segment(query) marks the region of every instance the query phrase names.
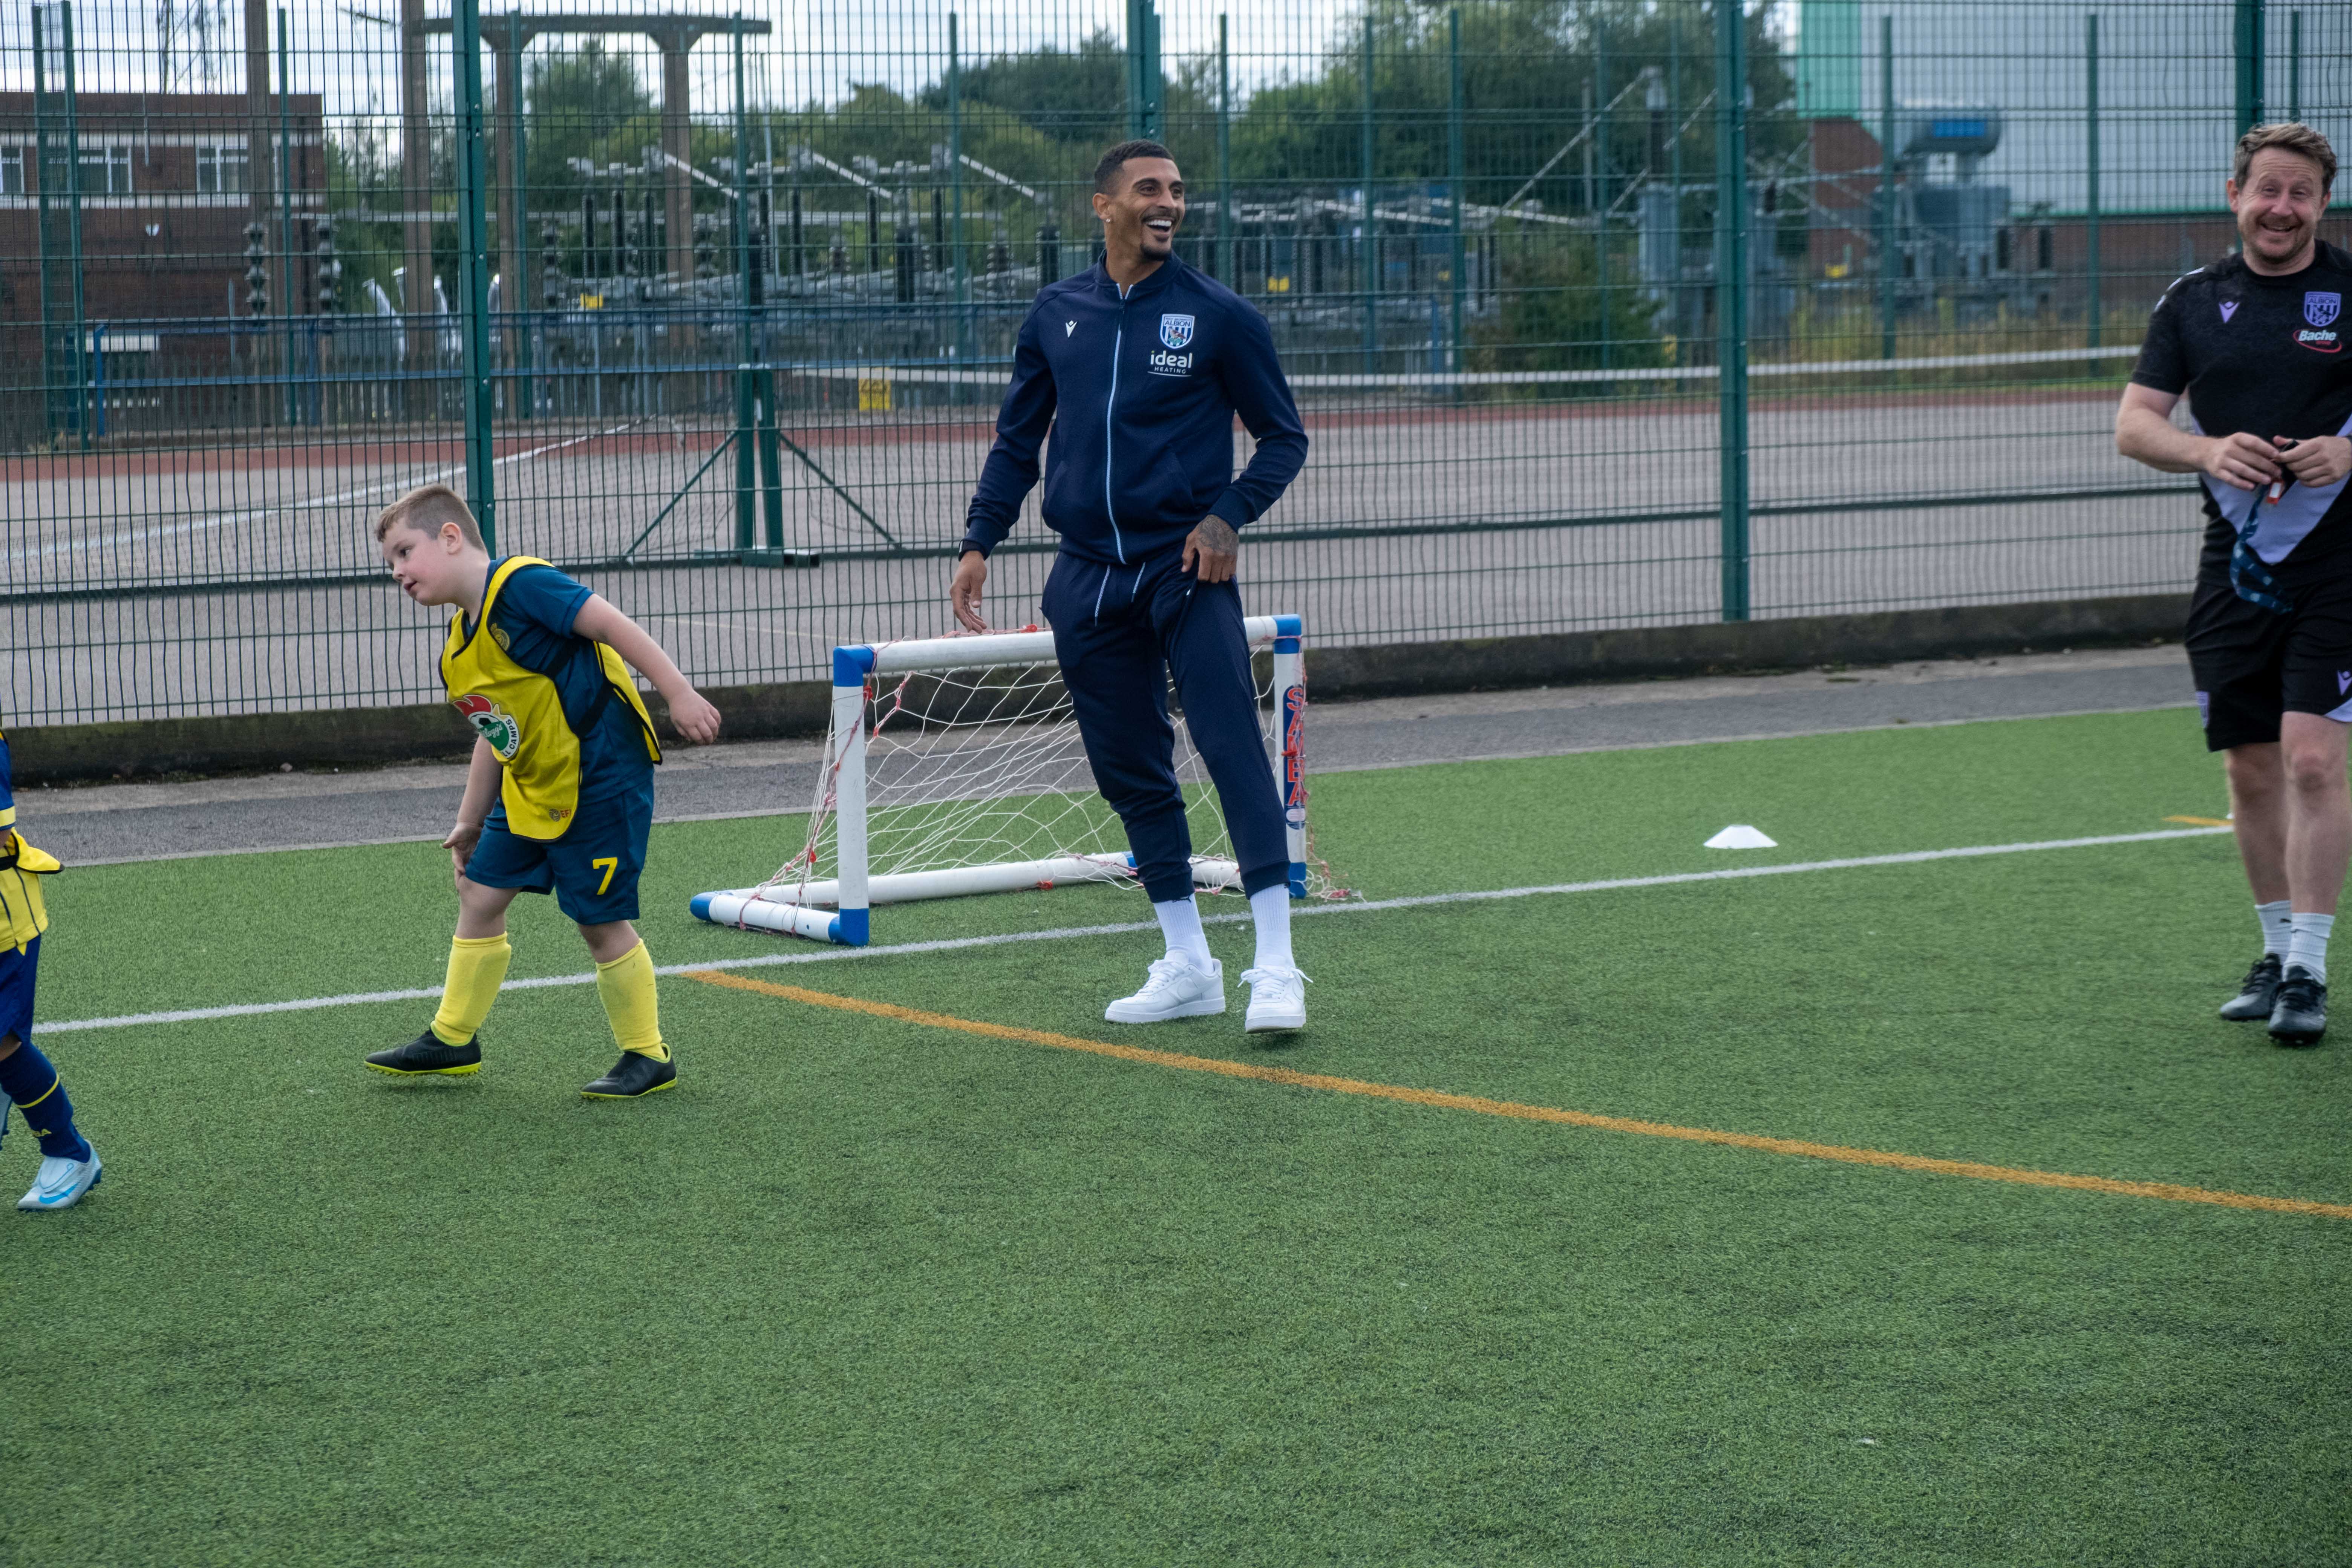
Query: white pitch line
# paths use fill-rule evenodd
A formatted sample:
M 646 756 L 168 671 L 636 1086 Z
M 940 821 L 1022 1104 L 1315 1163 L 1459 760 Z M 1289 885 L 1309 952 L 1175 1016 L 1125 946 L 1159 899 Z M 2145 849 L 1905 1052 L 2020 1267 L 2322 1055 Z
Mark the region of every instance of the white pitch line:
M 465 473 L 463 464 L 409 479 L 391 478 L 320 497 L 299 497 L 286 502 L 231 512 L 215 513 L 157 528 L 127 531 L 98 538 L 69 541 L 28 552 L 15 552 L 0 559 L 28 560 L 184 534 L 202 529 L 253 521 L 274 514 L 321 510 L 399 489 L 444 480 Z M 493 459 L 493 468 L 514 464 L 626 431 L 635 421 L 608 429 L 556 441 Z
M 1294 911 L 1300 916 L 1334 915 L 1649 888 L 2208 837 L 2232 832 L 2229 827 L 2192 827 L 2126 834 L 1961 847 L 1638 877 L 1312 905 Z M 658 975 L 843 961 L 1157 931 L 1157 921 L 1135 921 L 928 941 L 859 948 L 835 947 L 658 966 Z M 41 1024 L 37 1031 L 46 1034 L 214 1020 L 365 1005 L 438 999 L 440 988 L 411 988 L 261 1003 L 154 1012 Z M 502 991 L 593 985 L 594 973 L 508 980 Z M 1236 924 L 1253 918 L 1244 912 L 1209 916 L 1202 923 Z

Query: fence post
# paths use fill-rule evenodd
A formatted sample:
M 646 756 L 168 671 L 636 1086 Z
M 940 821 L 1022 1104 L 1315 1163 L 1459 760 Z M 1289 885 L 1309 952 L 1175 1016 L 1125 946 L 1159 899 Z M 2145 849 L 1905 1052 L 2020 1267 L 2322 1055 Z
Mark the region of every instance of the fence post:
M 509 11 L 507 51 L 513 90 L 509 126 L 514 234 L 500 236 L 500 247 L 509 261 L 500 300 L 509 317 L 516 369 L 516 395 L 511 415 L 518 419 L 530 418 L 535 411 L 531 318 L 534 303 L 530 283 L 531 255 L 528 206 L 526 109 L 524 98 L 526 37 L 520 11 Z
M 1680 340 L 1684 331 L 1687 296 L 1682 282 L 1685 231 L 1682 225 L 1684 185 L 1683 147 L 1685 126 L 1679 112 L 1680 44 L 1683 34 L 1683 22 L 1675 18 L 1669 26 L 1667 81 L 1669 140 L 1668 159 L 1674 198 L 1670 229 L 1672 237 L 1671 275 L 1674 279 L 1668 332 L 1670 352 L 1664 356 L 1672 363 L 1684 353 Z
M 1715 247 L 1718 339 L 1719 492 L 1722 619 L 1728 622 L 1750 618 L 1747 405 L 1748 202 L 1746 160 L 1746 75 L 1744 62 L 1744 7 L 1741 0 L 1715 0 L 1717 76 L 1717 200 Z
M 2288 56 L 2288 121 L 2297 122 L 2302 121 L 2301 86 L 2302 77 L 2302 11 L 2298 9 L 2290 12 L 2290 36 Z
M 492 551 L 497 548 L 493 456 L 494 399 L 488 337 L 487 176 L 478 0 L 452 0 L 453 80 L 457 118 L 458 247 L 459 312 L 463 348 L 466 469 L 468 502 Z
M 1896 172 L 1893 16 L 1891 12 L 1881 17 L 1881 174 L 1878 196 L 1878 268 L 1880 286 L 1882 358 L 1890 360 L 1895 356 L 1897 295 L 1900 280 L 1899 259 L 1895 254 Z
M 1218 19 L 1218 96 L 1217 151 L 1219 177 L 1218 280 L 1229 289 L 1239 289 L 1234 260 L 1235 217 L 1232 181 L 1230 140 L 1231 103 L 1227 16 L 1221 13 Z
M 2264 20 L 2263 0 L 2236 0 L 2234 26 L 2237 132 L 2241 134 L 2263 120 L 2263 40 Z
M 1362 336 L 1362 368 L 1367 374 L 1375 370 L 1378 347 L 1377 300 L 1380 280 L 1374 177 L 1376 149 L 1374 121 L 1374 14 L 1368 10 L 1364 20 L 1361 42 L 1360 133 L 1360 172 L 1362 186 L 1360 248 L 1363 306 Z
M 302 424 L 296 376 L 298 352 L 296 321 L 298 246 L 293 214 L 290 123 L 290 63 L 288 9 L 282 6 L 278 11 L 279 152 L 278 171 L 280 200 L 280 230 L 282 249 L 280 312 L 285 332 L 285 390 L 289 426 Z
M 1454 5 L 1448 12 L 1450 73 L 1447 156 L 1451 203 L 1450 250 L 1450 329 L 1451 351 L 1447 368 L 1458 374 L 1463 368 L 1462 349 L 1466 278 L 1464 219 L 1465 195 L 1464 128 L 1464 85 L 1459 5 Z M 1456 402 L 1461 398 L 1458 384 L 1455 390 Z
M 2101 346 L 2103 320 L 2100 237 L 2101 205 L 2100 163 L 2098 16 L 2095 12 L 2085 16 L 2086 114 L 2086 196 L 2085 226 L 2087 281 L 2088 346 Z
M 971 280 L 965 220 L 959 22 L 958 15 L 951 10 L 947 16 L 947 82 L 949 118 L 949 168 L 952 227 L 950 232 L 950 253 L 956 310 L 957 355 L 960 365 L 968 365 L 974 353 L 975 331 L 971 307 Z
M 57 5 L 61 67 L 64 150 L 60 156 L 50 139 L 51 108 L 45 70 L 46 47 L 38 5 L 32 7 L 35 77 L 40 291 L 45 420 L 53 430 L 69 416 L 84 449 L 92 444 L 80 218 L 81 199 L 78 132 L 78 88 L 72 10 L 69 1 Z M 58 237 L 53 218 L 62 205 L 64 234 Z M 63 273 L 53 279 L 52 272 L 62 265 Z M 60 328 L 58 317 L 70 313 Z
M 1597 43 L 1591 95 L 1599 111 L 1591 122 L 1591 148 L 1597 177 L 1591 188 L 1595 198 L 1595 257 L 1597 290 L 1600 307 L 1600 367 L 1609 369 L 1613 363 L 1608 225 L 1611 205 L 1608 167 L 1610 110 L 1610 81 L 1604 33 Z
M 731 31 L 735 149 L 734 227 L 737 244 L 737 273 L 741 285 L 736 391 L 735 463 L 736 471 L 735 547 L 740 552 L 753 549 L 756 514 L 755 360 L 751 337 L 752 257 L 748 223 L 748 141 L 744 115 L 743 35 L 738 10 Z
M 1159 18 L 1152 0 L 1128 0 L 1129 101 L 1129 137 L 1156 139 L 1160 136 L 1161 96 Z

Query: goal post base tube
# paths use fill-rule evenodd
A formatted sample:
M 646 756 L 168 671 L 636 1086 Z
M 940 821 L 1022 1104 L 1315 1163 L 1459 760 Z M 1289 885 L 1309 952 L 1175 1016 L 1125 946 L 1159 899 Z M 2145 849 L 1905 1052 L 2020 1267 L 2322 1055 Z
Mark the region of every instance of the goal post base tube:
M 867 944 L 869 931 L 868 852 L 866 806 L 866 684 L 876 667 L 875 649 L 863 647 L 835 647 L 829 754 L 825 761 L 834 791 L 837 915 L 828 934 L 832 940 L 860 946 Z
M 866 896 L 870 906 L 1003 892 L 1049 889 L 1055 886 L 1129 882 L 1135 878 L 1129 856 L 1066 857 L 868 877 Z M 694 897 L 689 907 L 697 918 L 722 925 L 751 924 L 781 930 L 744 914 L 745 910 L 793 909 L 809 911 L 835 904 L 841 891 L 836 879 L 707 892 Z M 1192 875 L 1197 886 L 1213 890 L 1238 886 L 1239 867 L 1230 859 L 1203 858 L 1193 861 Z M 796 922 L 791 928 L 799 934 L 813 934 Z M 866 910 L 844 910 L 865 917 Z
M 696 918 L 719 924 L 744 927 L 847 945 L 866 944 L 866 910 L 841 912 L 755 900 L 745 891 L 697 894 L 689 905 Z
M 1307 897 L 1307 870 L 1306 863 L 1304 733 L 1306 697 L 1303 660 L 1303 623 L 1299 616 L 1275 616 L 1273 675 L 1278 739 L 1273 762 L 1274 778 L 1284 818 L 1288 863 L 1287 882 L 1292 899 Z

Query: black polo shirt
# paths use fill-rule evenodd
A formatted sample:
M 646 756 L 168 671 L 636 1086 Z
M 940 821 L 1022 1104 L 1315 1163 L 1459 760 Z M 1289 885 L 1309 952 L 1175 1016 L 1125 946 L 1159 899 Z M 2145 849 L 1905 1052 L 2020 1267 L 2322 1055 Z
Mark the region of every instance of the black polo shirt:
M 2352 321 L 2344 311 L 2352 296 L 2352 255 L 2322 242 L 2310 266 L 2292 275 L 2267 276 L 2252 271 L 2237 254 L 2177 279 L 2156 307 L 2131 380 L 2160 392 L 2187 395 L 2197 429 L 2207 435 L 2303 437 L 2352 433 Z M 2237 531 L 2259 504 L 2263 516 L 2253 547 L 2286 584 L 2321 570 L 2342 571 L 2352 539 L 2352 492 L 2341 485 L 2314 495 L 2291 485 L 2278 502 L 2261 506 L 2258 497 L 2205 479 L 2207 528 L 2200 576 L 2224 583 Z

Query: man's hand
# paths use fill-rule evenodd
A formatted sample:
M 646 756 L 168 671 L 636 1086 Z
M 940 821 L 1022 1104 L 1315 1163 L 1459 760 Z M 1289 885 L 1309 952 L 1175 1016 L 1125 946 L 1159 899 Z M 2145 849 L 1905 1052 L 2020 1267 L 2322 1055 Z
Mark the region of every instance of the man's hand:
M 443 847 L 452 853 L 454 875 L 462 881 L 465 867 L 479 840 L 483 828 L 480 822 L 469 823 L 460 819 L 443 842 Z
M 1201 584 L 1217 584 L 1230 581 L 1235 576 L 1238 539 L 1236 531 L 1224 520 L 1213 514 L 1202 520 L 1185 540 L 1181 563 L 1181 570 L 1194 574 Z
M 969 631 L 986 632 L 991 629 L 982 614 L 982 602 L 988 574 L 988 558 L 978 551 L 967 551 L 962 553 L 953 573 L 950 584 L 950 604 L 956 621 Z
M 2352 473 L 2352 439 L 2341 437 L 2322 437 L 2304 439 L 2286 451 L 2282 439 L 2278 443 L 2282 448 L 2275 460 L 2292 474 L 2298 484 L 2310 487 L 2326 487 Z
M 2250 490 L 2273 482 L 2281 473 L 2279 455 L 2269 442 L 2242 432 L 2210 440 L 2199 466 L 2203 471 L 2238 489 Z
M 720 728 L 720 715 L 714 706 L 690 686 L 675 695 L 666 694 L 671 722 L 681 737 L 695 744 L 709 744 L 717 740 Z

